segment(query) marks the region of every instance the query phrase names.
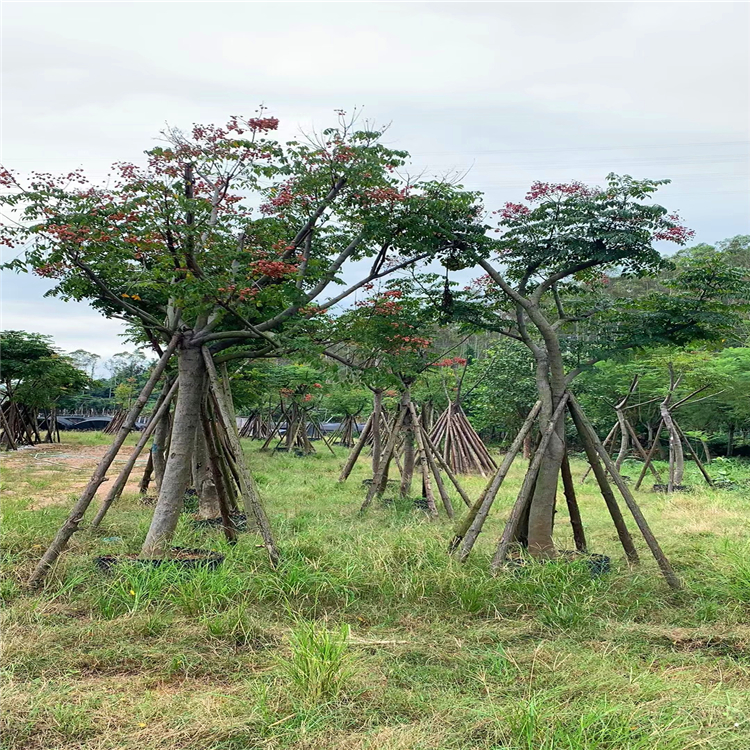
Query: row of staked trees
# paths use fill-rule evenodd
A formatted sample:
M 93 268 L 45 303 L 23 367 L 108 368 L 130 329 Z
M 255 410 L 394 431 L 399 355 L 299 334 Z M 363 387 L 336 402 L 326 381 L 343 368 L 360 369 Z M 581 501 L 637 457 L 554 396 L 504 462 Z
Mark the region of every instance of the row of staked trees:
M 361 126 L 341 112 L 334 126 L 313 137 L 283 143 L 273 138 L 279 122 L 262 111 L 252 118 L 233 117 L 224 125 L 165 130 L 162 145 L 147 152 L 145 164 L 118 163 L 106 185 L 91 184 L 79 170 L 65 175 L 1 173 L 2 203 L 15 222 L 4 227 L 3 241 L 22 252 L 8 267 L 46 277 L 59 297 L 87 301 L 102 314 L 126 319 L 134 342 L 151 347 L 159 359 L 123 427 L 125 435 L 163 377 L 162 399 L 175 398 L 171 439 L 153 519 L 141 552 L 148 557 L 167 555 L 191 472 L 191 458 L 201 441 L 211 441 L 209 417 L 230 426 L 234 412 L 229 393 L 230 371 L 242 363 L 268 359 L 325 357 L 357 374 L 357 381 L 376 397 L 391 388 L 408 395 L 422 373 L 450 359 L 454 380 L 459 369 L 440 326 L 449 326 L 462 342 L 490 331 L 523 348 L 532 361 L 533 384 L 542 425 L 550 424 L 528 512 L 528 548 L 535 556 L 553 556 L 552 529 L 558 480 L 565 451 L 565 424 L 561 416 L 572 382 L 598 364 L 651 346 L 689 345 L 697 341 L 722 342 L 742 325 L 741 305 L 747 300 L 747 270 L 705 249 L 676 266 L 656 249 L 657 242 L 685 245 L 692 235 L 676 215 L 652 200 L 662 181 L 610 175 L 603 187 L 535 182 L 523 200 L 488 214 L 479 195 L 449 181 L 408 178 L 408 153 L 385 147 L 381 130 Z M 109 465 L 102 465 L 32 577 L 39 581 L 76 530 Z M 279 558 L 265 512 L 249 477 L 240 482 L 272 560 Z M 449 272 L 474 267 L 481 276 L 463 290 L 446 279 L 418 273 L 421 264 L 438 261 Z M 410 278 L 372 289 L 397 271 Z M 374 291 L 337 315 L 354 293 Z M 486 359 L 491 374 L 501 357 Z M 233 465 L 234 476 L 245 476 L 241 465 Z M 227 432 L 228 454 L 237 447 Z M 244 462 L 240 454 L 226 460 Z

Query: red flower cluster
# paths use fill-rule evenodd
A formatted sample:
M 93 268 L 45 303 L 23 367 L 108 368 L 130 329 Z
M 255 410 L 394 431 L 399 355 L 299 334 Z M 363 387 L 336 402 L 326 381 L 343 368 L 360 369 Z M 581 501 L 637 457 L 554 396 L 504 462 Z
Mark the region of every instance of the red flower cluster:
M 673 226 L 655 231 L 653 236 L 655 240 L 661 240 L 674 242 L 678 244 L 683 244 L 688 240 L 694 236 L 695 232 L 681 224 L 681 217 L 677 214 L 670 214 L 667 218 L 673 225 Z
M 312 394 L 308 394 L 310 393 L 303 395 L 303 401 L 306 402 L 310 402 L 313 398 Z
M 276 210 L 288 207 L 293 201 L 295 196 L 288 185 L 284 185 L 279 191 L 279 192 L 266 203 L 260 206 L 260 211 L 266 215 L 274 213 Z
M 279 121 L 276 117 L 262 117 L 260 118 L 251 118 L 247 120 L 247 124 L 252 130 L 259 131 L 269 131 L 278 129 Z
M 396 333 L 391 339 L 392 341 L 401 342 L 407 345 L 404 349 L 423 349 L 429 347 L 433 341 L 427 338 L 412 336 L 404 336 Z
M 453 358 L 447 358 L 440 361 L 436 363 L 436 367 L 449 367 L 455 365 L 463 366 L 467 364 L 467 359 L 459 357 L 455 357 Z
M 492 213 L 499 214 L 502 219 L 514 219 L 530 214 L 530 209 L 522 204 L 507 202 L 502 209 Z
M 274 279 L 281 279 L 298 271 L 297 265 L 279 261 L 259 260 L 251 263 L 249 267 L 254 275 L 263 276 Z
M 407 192 L 405 188 L 401 190 L 396 190 L 395 188 L 388 187 L 384 188 L 372 188 L 365 191 L 364 196 L 365 198 L 374 203 L 393 203 L 405 200 L 407 196 Z
M 34 269 L 34 274 L 43 278 L 61 278 L 67 266 L 61 261 L 54 263 L 47 263 Z
M 318 383 L 314 383 L 313 382 L 312 387 L 317 388 L 319 389 L 323 387 L 322 384 Z
M 400 313 L 403 309 L 403 304 L 394 301 L 403 298 L 403 293 L 399 290 L 391 290 L 381 294 L 376 298 L 366 300 L 356 303 L 356 307 L 364 308 L 371 307 L 374 314 L 380 315 L 391 316 Z
M 595 194 L 596 190 L 589 187 L 580 182 L 576 181 L 569 183 L 551 183 L 536 181 L 532 185 L 525 197 L 527 201 L 536 201 L 547 198 L 554 198 L 570 196 L 585 197 L 589 197 Z
M 0 187 L 13 187 L 17 184 L 11 172 L 5 168 L 0 166 Z

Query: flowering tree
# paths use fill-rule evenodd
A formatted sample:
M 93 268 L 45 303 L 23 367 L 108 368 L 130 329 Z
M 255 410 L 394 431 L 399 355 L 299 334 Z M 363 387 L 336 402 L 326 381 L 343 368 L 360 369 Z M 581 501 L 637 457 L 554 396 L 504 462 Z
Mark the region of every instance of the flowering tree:
M 469 293 L 469 304 L 462 308 L 465 317 L 523 343 L 534 356 L 536 382 L 544 423 L 552 419 L 578 369 L 566 369 L 563 351 L 573 343 L 590 352 L 609 345 L 615 332 L 620 334 L 616 346 L 623 346 L 622 338 L 633 333 L 611 316 L 611 300 L 602 292 L 612 271 L 639 276 L 657 273 L 669 264 L 653 245 L 660 240 L 684 244 L 692 233 L 682 225 L 677 215 L 647 201 L 664 181 L 642 180 L 610 175 L 605 187 L 591 187 L 575 182 L 566 184 L 534 183 L 522 203 L 508 203 L 497 213 L 499 237 L 490 256 L 477 258 L 486 274 Z M 532 556 L 551 557 L 556 554 L 552 536 L 558 481 L 565 452 L 564 420 L 559 419 L 548 441 L 528 507 L 527 529 L 522 532 Z M 575 326 L 584 324 L 592 336 L 581 341 Z M 598 327 L 609 336 L 594 335 Z
M 169 458 L 143 555 L 163 555 L 168 548 L 190 476 L 190 457 L 199 427 L 205 381 L 213 365 L 233 358 L 262 356 L 283 346 L 285 334 L 298 322 L 332 306 L 368 282 L 457 245 L 476 224 L 475 197 L 447 184 L 409 182 L 398 175 L 407 155 L 381 145 L 381 131 L 357 128 L 340 112 L 338 124 L 310 141 L 281 144 L 270 137 L 279 122 L 263 112 L 257 118 L 232 117 L 223 127 L 195 125 L 189 133 L 171 129 L 163 134 L 164 144 L 147 152 L 146 166 L 119 162 L 105 185 L 91 184 L 79 170 L 62 176 L 34 172 L 26 179 L 2 169 L 3 207 L 15 220 L 3 227 L 2 242 L 24 252 L 8 266 L 50 278 L 55 285 L 51 293 L 66 299 L 86 300 L 106 316 L 124 318 L 158 353 L 175 351 L 180 382 Z M 348 262 L 370 258 L 369 270 L 347 287 L 340 277 Z M 64 531 L 62 546 L 75 530 L 93 493 L 87 489 Z M 344 287 L 321 302 L 332 283 Z

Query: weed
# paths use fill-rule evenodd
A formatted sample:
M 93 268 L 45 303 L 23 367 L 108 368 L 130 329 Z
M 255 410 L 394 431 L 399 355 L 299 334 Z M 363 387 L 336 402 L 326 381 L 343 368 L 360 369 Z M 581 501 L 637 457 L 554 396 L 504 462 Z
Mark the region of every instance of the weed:
M 292 632 L 290 640 L 291 652 L 290 657 L 278 657 L 279 666 L 289 681 L 291 686 L 305 706 L 313 706 L 335 700 L 341 693 L 352 674 L 348 649 L 349 628 L 345 624 L 335 631 L 314 622 L 300 622 Z

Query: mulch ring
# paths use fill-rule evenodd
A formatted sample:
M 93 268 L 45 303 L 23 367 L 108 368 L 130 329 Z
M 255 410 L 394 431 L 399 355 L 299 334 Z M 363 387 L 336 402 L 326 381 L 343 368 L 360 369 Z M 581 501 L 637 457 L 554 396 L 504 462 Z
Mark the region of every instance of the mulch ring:
M 610 572 L 611 568 L 611 557 L 595 553 L 591 554 L 582 553 L 574 550 L 559 550 L 556 558 L 551 560 L 535 561 L 519 554 L 513 555 L 508 557 L 505 564 L 510 568 L 513 568 L 518 573 L 531 564 L 540 562 L 544 563 L 557 562 L 571 562 L 583 561 L 589 569 L 592 579 Z
M 183 569 L 206 568 L 210 570 L 215 570 L 221 565 L 225 558 L 222 554 L 210 550 L 173 547 L 170 552 L 170 556 L 163 558 L 141 558 L 137 553 L 122 555 L 107 555 L 95 557 L 95 564 L 102 572 L 109 573 L 118 565 L 124 563 L 130 563 L 155 568 L 165 564 L 170 564 Z
M 203 519 L 195 517 L 190 521 L 194 528 L 223 528 L 223 520 L 221 517 L 217 518 L 211 518 Z M 247 531 L 247 516 L 243 513 L 235 511 L 230 514 L 230 519 L 236 531 Z

